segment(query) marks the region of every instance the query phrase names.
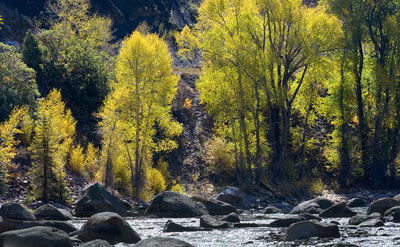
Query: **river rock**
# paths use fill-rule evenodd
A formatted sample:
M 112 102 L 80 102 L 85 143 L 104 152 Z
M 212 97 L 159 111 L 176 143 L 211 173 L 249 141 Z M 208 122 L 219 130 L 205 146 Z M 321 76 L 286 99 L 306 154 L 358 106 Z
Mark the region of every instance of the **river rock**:
M 95 240 L 79 245 L 79 247 L 111 247 L 111 246 L 107 241 L 98 239 L 96 240 Z
M 235 187 L 227 187 L 221 192 L 213 196 L 213 198 L 217 199 L 217 200 L 225 202 L 230 204 L 236 207 L 237 208 L 247 210 L 251 208 L 250 202 L 247 200 L 245 194 L 241 192 L 239 188 Z
M 151 200 L 150 204 L 145 213 L 145 215 L 154 215 L 160 217 L 171 217 L 176 218 L 201 216 L 209 213 L 207 210 L 201 203 L 197 203 L 185 196 L 174 192 L 166 191 L 157 195 Z
M 316 215 L 311 214 L 307 213 L 302 213 L 297 216 L 299 216 L 305 218 L 307 220 L 311 220 L 322 221 L 322 218 Z
M 240 221 L 240 219 L 237 213 L 232 213 L 228 215 L 223 217 L 222 219 L 221 217 L 221 221 L 224 221 L 234 223 L 239 223 Z
M 373 218 L 375 219 L 370 219 L 359 224 L 358 226 L 361 227 L 380 227 L 384 226 L 384 223 L 382 219 L 378 218 Z
M 116 244 L 121 242 L 129 244 L 134 244 L 141 240 L 139 236 L 130 226 L 119 214 L 112 212 L 103 212 L 91 216 L 78 233 L 78 238 L 84 242 L 86 242 L 98 239 L 106 240 L 111 244 Z
M 295 223 L 306 220 L 305 218 L 298 216 L 287 216 L 287 217 L 279 219 L 277 219 L 269 224 L 269 227 L 287 227 L 294 223 Z
M 384 216 L 389 216 L 395 213 L 396 212 L 400 212 L 400 206 L 398 206 L 390 208 L 385 211 Z
M 281 209 L 274 206 L 269 206 L 265 208 L 262 212 L 264 214 L 281 214 L 285 212 Z
M 237 209 L 233 206 L 230 204 L 214 199 L 210 199 L 205 202 L 205 205 L 210 215 L 227 215 L 231 213 L 237 213 Z
M 38 226 L 25 229 L 9 231 L 4 233 L 0 234 L 0 246 L 5 247 L 39 247 L 72 247 L 72 243 L 68 235 L 63 231 L 55 228 L 49 227 Z
M 365 201 L 363 199 L 359 198 L 354 198 L 350 199 L 347 203 L 347 206 L 351 208 L 356 207 L 364 207 L 365 205 Z
M 212 229 L 208 229 L 196 227 L 187 227 L 183 226 L 171 221 L 172 220 L 168 220 L 164 226 L 163 231 L 166 232 L 186 232 L 203 231 L 209 231 Z
M 27 209 L 23 206 L 17 203 L 6 203 L 1 206 L 0 211 L 0 216 L 4 219 L 18 220 L 27 221 L 36 221 L 36 219 L 34 215 Z
M 15 230 L 25 229 L 38 226 L 43 226 L 56 228 L 64 231 L 69 234 L 70 233 L 79 230 L 75 226 L 68 222 L 62 221 L 49 221 L 45 220 L 47 221 L 27 221 L 23 222 L 17 226 L 16 226 Z
M 392 221 L 395 223 L 400 223 L 400 212 L 394 212 L 392 216 Z
M 75 215 L 78 217 L 89 217 L 95 214 L 102 212 L 114 212 L 119 214 L 122 216 L 126 216 L 126 209 L 122 202 L 105 189 L 103 186 L 97 183 L 91 185 L 85 189 L 81 198 L 77 201 L 75 211 Z
M 393 199 L 399 201 L 400 201 L 400 194 L 399 194 L 395 196 L 394 195 Z
M 313 237 L 326 238 L 339 238 L 340 234 L 338 226 L 334 224 L 328 224 L 319 222 L 311 221 L 302 221 L 293 224 L 289 226 L 285 237 L 285 241 L 292 241 L 301 239 L 305 239 Z
M 141 241 L 134 246 L 137 247 L 164 247 L 162 246 L 169 247 L 194 247 L 194 246 L 188 243 L 181 240 L 165 237 L 152 237 Z
M 233 224 L 229 222 L 223 221 L 221 221 L 209 215 L 204 215 L 200 217 L 200 227 L 215 229 L 229 228 L 233 228 Z
M 398 201 L 388 197 L 384 198 L 383 198 L 373 201 L 375 202 L 372 202 L 367 211 L 367 214 L 371 214 L 376 212 L 381 214 L 382 216 L 385 212 L 385 211 L 391 208 L 396 206 L 400 206 L 400 201 Z
M 311 200 L 305 201 L 299 204 L 293 209 L 290 211 L 290 215 L 291 214 L 310 213 L 311 214 L 318 214 L 323 210 L 328 208 L 334 205 L 334 203 L 330 200 L 322 197 L 318 197 Z
M 70 212 L 64 209 L 60 209 L 50 204 L 47 204 L 40 207 L 35 210 L 34 215 L 38 220 L 53 220 L 64 221 L 73 220 L 73 217 Z
M 324 210 L 319 213 L 319 216 L 325 218 L 342 218 L 351 217 L 357 214 L 355 213 L 357 212 L 352 211 L 347 205 L 345 202 L 341 202 L 341 203 L 334 204 L 334 205 Z
M 357 225 L 361 224 L 361 223 L 372 219 L 381 218 L 381 215 L 378 213 L 373 213 L 369 215 L 357 215 L 350 218 L 348 222 L 349 225 Z

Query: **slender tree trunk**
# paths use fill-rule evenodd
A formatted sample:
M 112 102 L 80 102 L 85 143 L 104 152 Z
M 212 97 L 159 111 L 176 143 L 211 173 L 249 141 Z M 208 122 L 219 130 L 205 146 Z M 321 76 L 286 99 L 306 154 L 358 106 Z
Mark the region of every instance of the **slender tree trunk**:
M 359 39 L 357 46 L 354 51 L 357 59 L 354 62 L 353 68 L 354 70 L 353 72 L 355 77 L 356 83 L 356 89 L 357 111 L 357 115 L 359 124 L 358 125 L 358 134 L 359 140 L 361 147 L 361 155 L 362 167 L 364 168 L 365 174 L 369 174 L 366 172 L 371 168 L 369 167 L 368 140 L 367 131 L 365 119 L 363 99 L 362 96 L 362 78 L 364 63 L 364 55 L 362 45 L 362 43 Z
M 255 186 L 259 186 L 260 183 L 262 178 L 263 172 L 261 161 L 261 154 L 260 133 L 260 121 L 259 116 L 260 104 L 259 87 L 259 83 L 257 80 L 255 83 L 256 109 L 255 112 L 255 120 L 256 140 L 256 153 L 255 164 L 256 168 L 255 179 Z
M 234 145 L 235 161 L 235 165 L 236 177 L 235 175 L 237 185 L 240 187 L 242 182 L 242 175 L 241 168 L 239 164 L 238 151 L 236 134 L 235 125 L 232 116 L 230 119 L 232 131 Z
M 113 124 L 113 126 L 110 135 L 110 139 L 108 145 L 107 154 L 107 158 L 105 176 L 105 187 L 107 188 L 111 186 L 112 184 L 113 177 L 112 172 L 112 167 L 111 152 L 111 148 L 113 136 L 114 131 L 116 127 L 116 120 Z
M 305 149 L 307 134 L 309 126 L 308 127 L 308 122 L 309 118 L 312 108 L 312 104 L 310 103 L 307 110 L 305 118 L 304 126 L 303 129 L 302 142 L 300 150 L 301 164 L 299 165 L 303 166 L 304 165 L 305 157 Z
M 345 55 L 343 55 L 341 67 L 341 80 L 339 98 L 339 103 L 341 118 L 341 127 L 340 125 L 341 133 L 340 155 L 341 157 L 340 169 L 339 180 L 340 186 L 343 188 L 347 187 L 347 182 L 351 175 L 350 158 L 348 147 L 347 134 L 347 122 L 345 118 L 345 114 L 344 89 L 345 78 L 344 77 L 344 63 Z

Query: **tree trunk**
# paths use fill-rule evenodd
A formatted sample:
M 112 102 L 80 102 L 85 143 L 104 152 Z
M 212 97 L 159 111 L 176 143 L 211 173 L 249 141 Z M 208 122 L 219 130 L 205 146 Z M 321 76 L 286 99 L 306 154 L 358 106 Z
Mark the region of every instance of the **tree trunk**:
M 262 178 L 263 171 L 261 161 L 261 154 L 260 133 L 260 129 L 259 110 L 260 106 L 259 85 L 258 81 L 256 81 L 255 84 L 256 107 L 255 112 L 255 120 L 256 140 L 256 151 L 255 164 L 256 168 L 255 177 L 255 186 L 259 186 L 260 183 Z

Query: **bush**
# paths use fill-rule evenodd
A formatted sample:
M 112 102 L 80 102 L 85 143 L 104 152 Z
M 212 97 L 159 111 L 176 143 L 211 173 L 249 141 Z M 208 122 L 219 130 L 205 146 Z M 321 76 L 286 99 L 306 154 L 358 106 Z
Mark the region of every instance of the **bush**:
M 143 200 L 148 201 L 154 196 L 159 193 L 165 190 L 166 188 L 166 181 L 164 177 L 160 171 L 154 168 L 148 168 L 146 172 L 146 188 L 144 192 L 143 192 L 141 196 Z
M 182 185 L 178 183 L 178 184 L 173 185 L 170 190 L 170 191 L 175 192 L 180 194 L 184 194 L 185 192 L 182 186 L 180 186 Z
M 225 177 L 230 178 L 234 177 L 235 171 L 234 162 L 235 164 L 234 156 L 234 152 L 232 148 L 223 138 L 218 137 L 214 137 L 205 144 L 207 154 L 206 159 L 207 164 L 211 166 L 212 170 L 217 174 L 222 175 Z

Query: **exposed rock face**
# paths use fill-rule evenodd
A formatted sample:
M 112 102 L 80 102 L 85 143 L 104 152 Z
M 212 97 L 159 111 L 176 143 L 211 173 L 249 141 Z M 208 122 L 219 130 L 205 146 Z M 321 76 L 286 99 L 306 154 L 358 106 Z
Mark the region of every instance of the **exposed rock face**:
M 91 185 L 85 189 L 81 198 L 76 204 L 75 213 L 76 217 L 89 217 L 97 213 L 104 212 L 114 212 L 119 214 L 122 216 L 126 216 L 126 209 L 122 202 L 117 198 L 112 195 L 101 185 L 97 183 Z
M 303 221 L 292 224 L 288 229 L 285 237 L 285 241 L 292 241 L 301 239 L 305 239 L 313 237 L 326 238 L 339 238 L 340 234 L 338 226 L 335 224 L 329 224 L 317 222 L 307 221 Z
M 342 202 L 334 205 L 320 212 L 319 216 L 321 217 L 328 218 L 334 218 L 351 217 L 357 214 L 355 213 L 357 212 L 352 211 L 347 205 L 345 202 Z
M 5 219 L 17 220 L 30 221 L 36 221 L 36 219 L 34 215 L 28 210 L 23 206 L 17 203 L 6 203 L 1 206 L 0 211 L 0 216 L 2 216 L 4 220 Z
M 386 197 L 374 201 L 372 202 L 367 211 L 367 214 L 371 214 L 376 212 L 381 214 L 382 216 L 385 212 L 385 211 L 391 208 L 398 206 L 400 206 L 400 201 L 398 201 L 394 199 Z
M 68 235 L 63 231 L 55 228 L 38 226 L 39 227 L 35 227 L 19 230 L 10 231 L 0 234 L 0 246 L 5 247 L 40 247 L 72 247 L 72 244 Z
M 330 200 L 329 200 L 325 198 L 319 197 L 311 200 L 305 201 L 299 204 L 293 209 L 290 212 L 290 214 L 297 214 L 304 213 L 317 214 L 321 212 L 321 211 L 330 207 L 334 205 L 334 203 Z
M 111 244 L 116 244 L 121 242 L 129 244 L 134 244 L 141 240 L 139 236 L 121 216 L 116 213 L 112 212 L 103 212 L 91 216 L 78 233 L 78 238 L 84 242 L 100 239 L 108 241 Z
M 227 215 L 231 213 L 237 213 L 237 211 L 235 207 L 227 203 L 214 199 L 210 199 L 205 202 L 205 205 L 210 215 Z
M 224 221 L 221 221 L 209 215 L 203 215 L 200 219 L 200 226 L 206 228 L 218 229 L 229 228 L 233 228 L 234 225 L 232 223 Z
M 194 246 L 188 243 L 181 240 L 171 238 L 163 237 L 152 237 L 141 241 L 134 246 L 137 247 L 160 247 L 164 246 L 173 247 L 194 247 Z
M 192 217 L 201 216 L 207 214 L 207 210 L 201 203 L 197 203 L 185 196 L 174 192 L 167 191 L 161 193 L 157 195 L 151 200 L 150 204 L 145 213 L 145 215 L 154 215 L 160 217 L 175 217 L 179 218 L 184 217 Z
M 72 217 L 71 213 L 64 209 L 60 209 L 50 204 L 47 204 L 42 206 L 35 210 L 34 215 L 38 220 L 57 220 L 62 221 L 73 220 L 73 215 Z

